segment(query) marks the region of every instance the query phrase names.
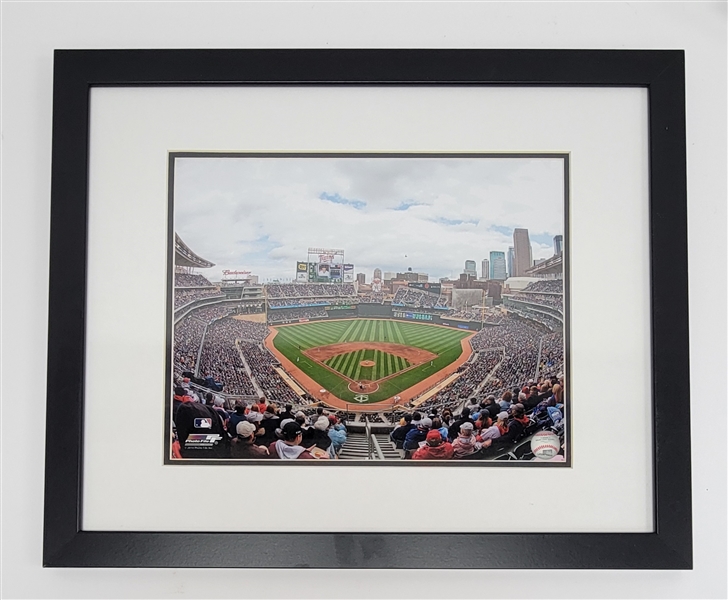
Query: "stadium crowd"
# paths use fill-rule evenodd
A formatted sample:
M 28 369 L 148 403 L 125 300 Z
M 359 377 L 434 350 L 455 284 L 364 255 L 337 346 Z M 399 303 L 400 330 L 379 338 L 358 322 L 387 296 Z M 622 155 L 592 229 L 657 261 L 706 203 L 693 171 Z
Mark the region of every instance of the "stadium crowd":
M 526 302 L 549 307 L 557 310 L 563 314 L 563 300 L 561 295 L 540 294 L 532 293 L 530 294 L 519 293 L 508 296 L 511 300 Z
M 274 369 L 278 364 L 270 353 L 256 344 L 248 343 L 242 343 L 240 347 L 244 357 L 250 368 L 253 375 L 266 397 L 276 403 L 295 402 L 300 402 L 300 397 L 291 389 Z
M 265 287 L 268 299 L 296 298 L 309 297 L 338 297 L 347 296 L 351 297 L 356 296 L 356 291 L 354 285 L 350 283 L 337 284 L 329 283 L 294 283 L 290 284 L 269 284 Z
M 180 289 L 175 289 L 174 294 L 174 306 L 175 310 L 184 306 L 192 302 L 206 298 L 210 298 L 217 297 L 222 295 L 218 289 L 188 289 L 182 288 Z
M 244 338 L 250 335 L 250 325 L 261 325 L 229 318 L 225 318 L 212 323 L 207 328 L 200 358 L 199 374 L 205 378 L 211 377 L 217 382 L 222 382 L 222 391 L 228 394 L 237 395 L 256 395 L 256 390 L 244 368 L 238 351 L 235 345 L 235 338 Z
M 194 287 L 213 287 L 213 284 L 202 275 L 200 274 L 191 274 L 175 273 L 174 278 L 174 284 L 175 288 Z
M 539 292 L 563 294 L 563 280 L 559 279 L 546 279 L 529 283 L 521 292 Z
M 370 292 L 359 295 L 359 303 L 366 304 L 383 304 L 385 299 L 385 294 L 382 292 Z
M 446 296 L 431 293 L 426 291 L 407 287 L 400 287 L 397 291 L 392 301 L 392 305 L 405 306 L 409 306 L 417 308 L 445 308 L 447 304 Z

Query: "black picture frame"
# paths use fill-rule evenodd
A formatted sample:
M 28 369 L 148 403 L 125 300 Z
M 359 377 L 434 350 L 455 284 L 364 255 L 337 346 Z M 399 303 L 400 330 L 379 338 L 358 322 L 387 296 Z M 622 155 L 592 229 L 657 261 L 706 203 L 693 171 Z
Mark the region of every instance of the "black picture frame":
M 690 462 L 688 309 L 685 96 L 685 58 L 682 50 L 80 50 L 56 50 L 54 64 L 53 131 L 52 153 L 48 376 L 43 565 L 50 567 L 122 567 L 435 568 L 692 569 L 692 531 Z M 81 527 L 88 204 L 89 102 L 91 86 L 228 85 L 271 85 L 343 85 L 638 86 L 647 88 L 649 97 L 650 270 L 652 367 L 654 531 L 650 533 L 233 533 L 84 531 Z M 437 550 L 447 543 L 448 552 Z

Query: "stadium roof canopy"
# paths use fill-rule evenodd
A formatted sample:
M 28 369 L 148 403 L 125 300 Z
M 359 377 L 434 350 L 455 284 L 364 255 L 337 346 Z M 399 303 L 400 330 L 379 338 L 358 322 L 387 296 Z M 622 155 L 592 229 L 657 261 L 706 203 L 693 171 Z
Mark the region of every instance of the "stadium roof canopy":
M 175 233 L 175 265 L 184 267 L 203 268 L 209 268 L 214 266 L 215 264 L 202 258 L 193 252 L 181 239 L 178 234 Z
M 562 273 L 563 269 L 563 259 L 562 261 L 563 254 L 559 253 L 527 270 L 527 273 L 532 276 L 540 277 L 549 276 L 557 276 Z

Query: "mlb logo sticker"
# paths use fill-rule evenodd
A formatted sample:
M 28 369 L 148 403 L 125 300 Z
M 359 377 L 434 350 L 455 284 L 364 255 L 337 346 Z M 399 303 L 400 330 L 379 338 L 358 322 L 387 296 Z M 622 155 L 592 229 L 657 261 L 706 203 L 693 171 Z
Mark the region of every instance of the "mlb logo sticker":
M 212 429 L 212 418 L 195 418 L 194 421 L 194 427 L 197 429 Z

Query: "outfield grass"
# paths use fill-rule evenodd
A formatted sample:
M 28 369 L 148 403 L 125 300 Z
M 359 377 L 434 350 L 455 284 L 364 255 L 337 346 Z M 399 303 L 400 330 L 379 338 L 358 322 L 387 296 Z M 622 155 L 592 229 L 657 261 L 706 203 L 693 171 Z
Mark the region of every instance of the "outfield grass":
M 369 402 L 377 402 L 391 397 L 432 375 L 457 359 L 462 351 L 461 340 L 470 334 L 467 332 L 424 324 L 381 319 L 354 319 L 329 322 L 323 321 L 276 327 L 278 332 L 273 341 L 274 346 L 294 364 L 323 387 L 343 400 L 353 402 L 355 393 L 349 390 L 347 380 L 304 355 L 302 351 L 316 347 L 345 342 L 388 342 L 421 348 L 438 355 L 436 359 L 413 368 L 380 383 L 379 390 L 369 395 Z M 348 353 L 359 357 L 349 356 L 345 363 L 341 355 L 330 360 L 340 360 L 330 366 L 354 379 L 365 379 L 376 380 L 386 376 L 378 373 L 396 373 L 408 367 L 400 357 L 397 366 L 392 359 L 399 358 L 387 353 L 381 361 L 363 354 L 374 350 Z M 357 365 L 368 358 L 376 362 L 377 366 L 369 369 L 369 376 L 360 369 L 357 376 Z

